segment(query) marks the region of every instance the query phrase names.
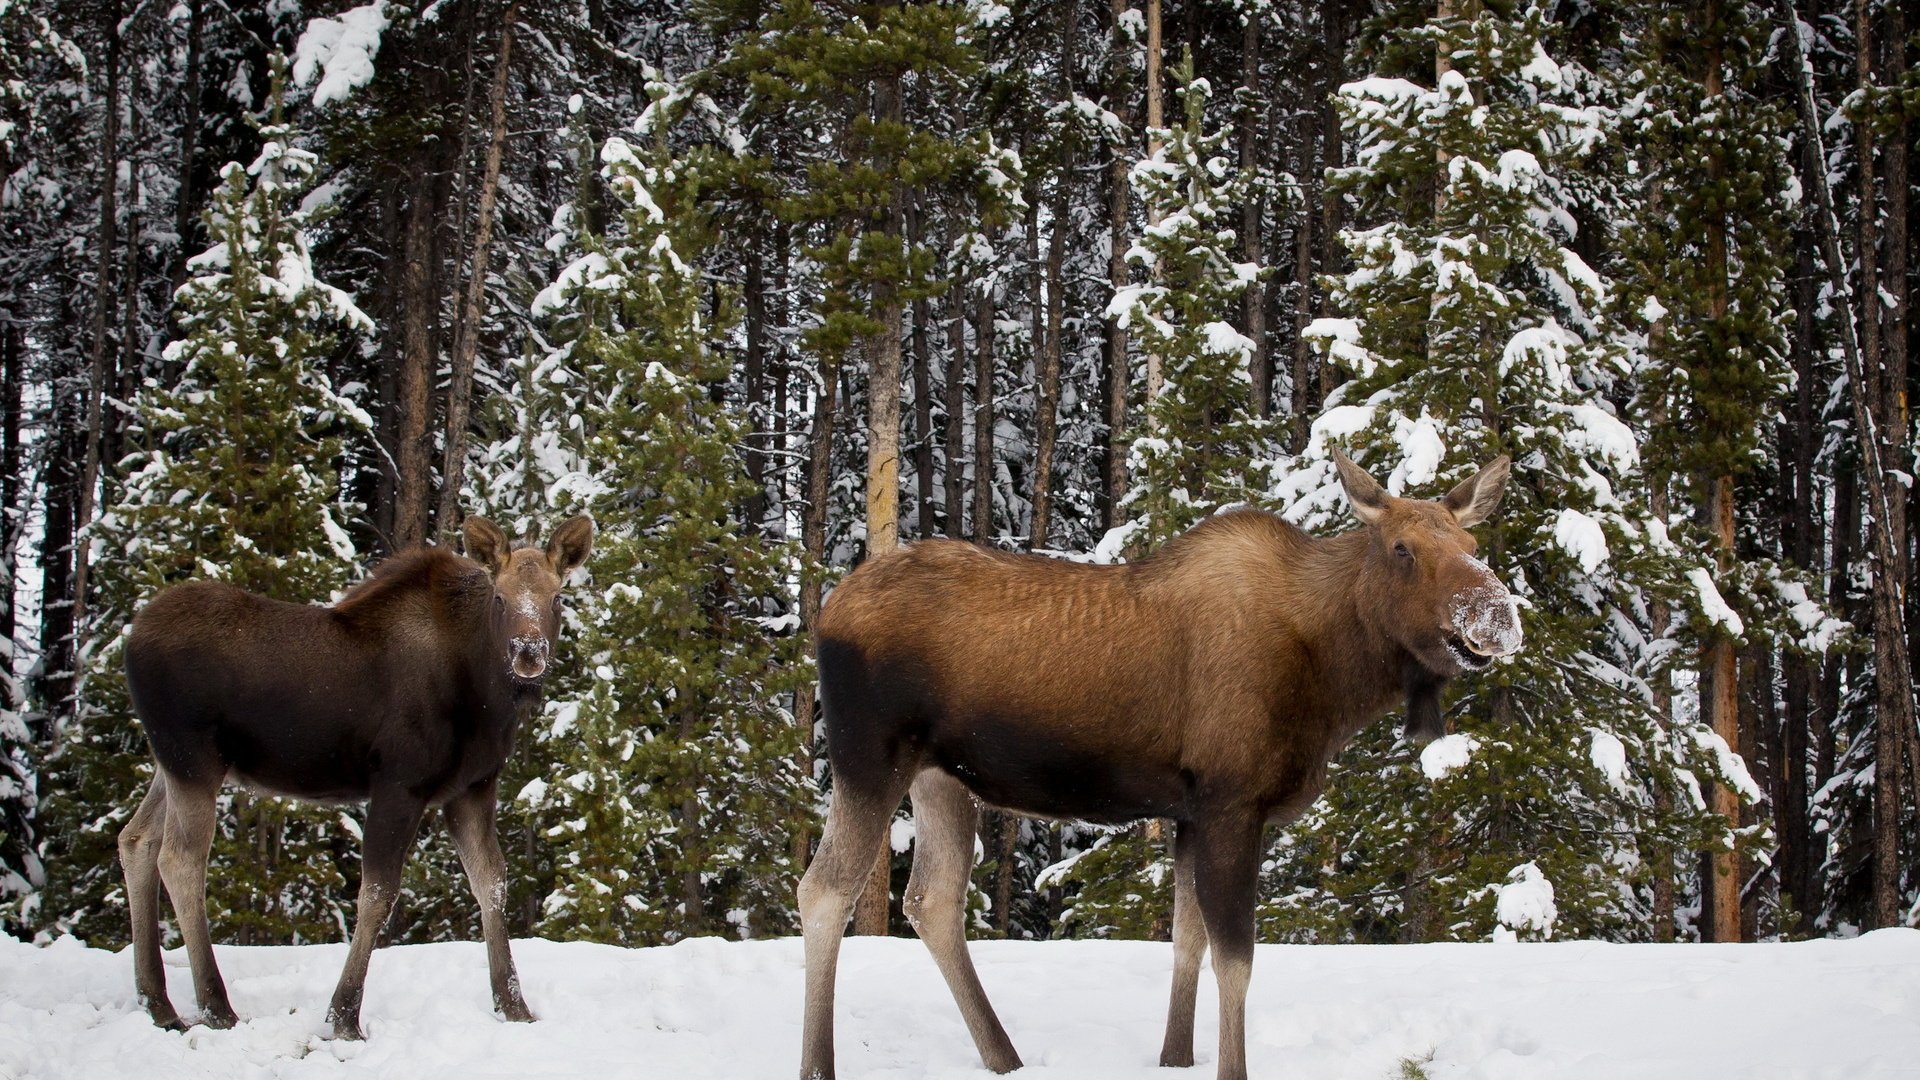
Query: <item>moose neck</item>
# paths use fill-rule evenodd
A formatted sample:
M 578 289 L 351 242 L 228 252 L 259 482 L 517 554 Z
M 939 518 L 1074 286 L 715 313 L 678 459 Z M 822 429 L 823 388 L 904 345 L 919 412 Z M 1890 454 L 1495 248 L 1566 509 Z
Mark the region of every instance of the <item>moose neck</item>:
M 1437 707 L 1437 688 L 1445 681 L 1432 675 L 1388 633 L 1379 616 L 1389 583 L 1366 571 L 1371 535 L 1363 528 L 1327 538 L 1307 538 L 1301 555 L 1302 573 L 1290 577 L 1290 603 L 1300 615 L 1296 625 L 1334 680 L 1340 697 L 1339 740 L 1344 741 L 1405 699 L 1414 712 Z

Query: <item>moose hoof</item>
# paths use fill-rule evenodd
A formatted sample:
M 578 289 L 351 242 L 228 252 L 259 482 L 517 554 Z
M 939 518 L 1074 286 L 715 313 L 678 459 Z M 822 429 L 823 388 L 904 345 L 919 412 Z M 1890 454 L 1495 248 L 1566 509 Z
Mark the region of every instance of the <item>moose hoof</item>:
M 502 1007 L 498 1010 L 505 1021 L 515 1023 L 532 1023 L 538 1019 L 523 1002 L 518 1004 Z
M 185 1031 L 190 1026 L 170 1007 L 150 1010 L 150 1016 L 155 1026 L 164 1030 L 175 1031 Z
M 364 1041 L 364 1035 L 357 1016 L 350 1016 L 336 1013 L 329 1016 L 334 1039 L 344 1041 Z
M 220 1030 L 226 1030 L 235 1027 L 239 1022 L 237 1015 L 230 1009 L 217 1009 L 208 1011 L 201 1021 L 209 1028 Z
M 1159 1062 L 1160 1067 L 1167 1068 L 1188 1068 L 1193 1066 L 1194 1061 L 1191 1049 L 1183 1054 L 1168 1052 L 1163 1052 Z
M 985 1058 L 984 1063 L 989 1070 L 997 1074 L 1005 1074 L 1022 1068 L 1022 1062 L 1018 1055 L 1009 1049 L 1005 1054 L 996 1053 Z

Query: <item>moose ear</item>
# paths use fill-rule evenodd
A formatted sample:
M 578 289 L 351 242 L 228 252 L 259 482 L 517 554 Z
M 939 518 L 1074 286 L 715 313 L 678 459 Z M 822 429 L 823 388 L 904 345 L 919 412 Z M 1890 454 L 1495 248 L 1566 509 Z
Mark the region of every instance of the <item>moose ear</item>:
M 590 516 L 582 514 L 571 519 L 556 529 L 546 548 L 546 556 L 555 573 L 564 579 L 576 568 L 585 562 L 591 550 L 594 533 L 594 524 Z
M 505 566 L 510 548 L 510 541 L 503 531 L 488 519 L 478 515 L 468 515 L 463 522 L 464 545 L 467 556 L 484 566 L 490 574 L 497 575 Z
M 1380 484 L 1368 473 L 1349 459 L 1344 453 L 1334 450 L 1333 456 L 1343 488 L 1355 515 L 1364 524 L 1371 525 L 1378 521 L 1385 509 L 1387 496 Z
M 1510 475 L 1510 457 L 1502 455 L 1456 486 L 1444 497 L 1443 504 L 1453 515 L 1462 528 L 1475 526 L 1490 517 L 1501 501 Z

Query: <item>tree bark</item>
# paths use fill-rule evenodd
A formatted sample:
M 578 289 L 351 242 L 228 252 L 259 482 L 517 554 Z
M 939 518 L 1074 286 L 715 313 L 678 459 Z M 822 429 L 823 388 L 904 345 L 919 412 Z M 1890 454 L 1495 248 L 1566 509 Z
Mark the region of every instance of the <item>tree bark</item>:
M 1147 37 L 1145 61 L 1147 142 L 1146 147 L 1149 158 L 1160 153 L 1163 143 L 1160 133 L 1165 128 L 1162 83 L 1162 0 L 1146 0 L 1146 27 Z M 1162 357 L 1154 350 L 1145 355 L 1145 383 L 1146 399 L 1150 403 L 1159 397 L 1164 378 Z M 1147 209 L 1148 227 L 1159 225 L 1160 214 L 1151 204 Z
M 490 94 L 490 133 L 480 187 L 475 234 L 460 312 L 455 325 L 447 399 L 441 491 L 436 518 L 442 543 L 451 543 L 461 523 L 461 503 L 474 372 L 499 183 L 507 135 L 506 94 L 510 77 L 511 50 L 518 2 L 509 4 L 502 16 L 499 47 Z
M 958 539 L 965 535 L 965 512 L 963 500 L 964 472 L 964 433 L 966 354 L 966 298 L 962 284 L 955 280 L 948 291 L 955 309 L 949 319 L 949 354 L 945 371 L 944 388 L 946 410 L 944 436 L 945 479 L 944 492 L 945 532 L 948 537 Z
M 1242 207 L 1241 238 L 1244 261 L 1256 267 L 1263 267 L 1262 234 L 1264 205 L 1257 186 L 1260 160 L 1258 132 L 1262 114 L 1260 88 L 1260 15 L 1250 10 L 1243 15 L 1242 66 L 1239 167 L 1256 185 Z M 1255 415 L 1263 418 L 1271 415 L 1272 359 L 1267 339 L 1265 289 L 1258 277 L 1247 286 L 1243 307 L 1245 332 L 1255 345 L 1249 368 L 1252 391 L 1252 407 Z
M 1702 717 L 1737 755 L 1742 751 L 1738 721 L 1738 659 L 1734 640 L 1722 631 L 1708 648 L 1701 686 Z M 1710 940 L 1720 942 L 1740 941 L 1739 883 L 1736 860 L 1730 850 L 1715 850 L 1708 859 L 1709 872 L 1704 897 L 1708 911 Z M 1706 514 L 1719 578 L 1725 580 L 1733 565 L 1735 537 L 1735 487 L 1733 475 L 1724 473 L 1711 478 L 1707 494 Z M 1707 228 L 1708 318 L 1716 324 L 1728 315 L 1726 220 L 1716 211 Z M 1719 36 L 1720 5 L 1710 1 L 1705 18 L 1709 32 L 1703 93 L 1709 108 L 1722 94 L 1722 42 Z M 1711 810 L 1733 826 L 1740 821 L 1738 798 L 1726 784 L 1713 784 L 1709 799 Z M 1724 162 L 1716 151 L 1706 163 L 1710 183 L 1718 183 L 1724 172 Z
M 915 298 L 912 307 L 912 380 L 914 400 L 914 421 L 913 457 L 915 475 L 917 538 L 923 539 L 936 535 L 934 508 L 933 444 L 929 330 L 930 304 L 925 296 Z M 916 205 L 908 219 L 912 246 L 919 245 L 920 216 Z
M 1126 417 L 1130 381 L 1127 331 L 1109 318 L 1105 330 L 1105 373 L 1107 437 L 1103 526 L 1109 530 L 1122 522 L 1121 504 L 1127 485 L 1127 452 Z M 1128 284 L 1129 274 L 1126 259 L 1130 200 L 1128 141 L 1123 138 L 1112 142 L 1108 167 L 1108 228 L 1109 234 L 1108 285 L 1116 293 Z M 1108 95 L 1109 106 L 1123 128 L 1130 129 L 1133 121 L 1123 25 L 1126 14 L 1132 10 L 1130 0 L 1111 0 L 1113 23 Z
M 815 391 L 805 470 L 805 503 L 802 519 L 802 547 L 805 559 L 799 598 L 801 620 L 807 634 L 810 657 L 817 665 L 817 648 L 813 645 L 823 599 L 822 571 L 825 563 L 826 521 L 831 479 L 833 430 L 836 412 L 837 366 L 832 360 L 823 358 Z M 816 688 L 809 685 L 796 693 L 795 716 L 802 742 L 799 760 L 805 775 L 812 779 L 815 769 Z M 797 829 L 794 845 L 796 868 L 805 868 L 809 854 L 809 829 Z
M 1070 147 L 1063 147 L 1056 171 L 1056 185 L 1049 211 L 1052 231 L 1049 240 L 1044 279 L 1045 309 L 1044 347 L 1038 382 L 1031 526 L 1029 532 L 1029 550 L 1048 549 L 1052 513 L 1053 459 L 1057 441 L 1058 411 L 1063 361 L 1064 298 L 1063 291 L 1064 247 L 1070 229 L 1068 187 L 1074 161 Z M 1061 101 L 1072 101 L 1076 0 L 1065 0 L 1060 31 Z
M 96 238 L 98 257 L 85 405 L 85 438 L 83 462 L 78 481 L 72 588 L 72 629 L 84 633 L 90 563 L 86 533 L 93 518 L 102 447 L 102 400 L 107 386 L 108 332 L 113 302 L 113 266 L 117 249 L 119 126 L 121 105 L 120 72 L 123 49 L 122 5 L 117 2 L 111 8 L 105 64 L 106 94 L 102 127 L 100 166 L 100 215 Z
M 897 283 L 885 280 L 875 283 L 873 295 L 874 317 L 882 329 L 868 340 L 869 380 L 869 428 L 866 490 L 867 556 L 875 559 L 898 547 L 899 492 L 900 388 L 902 361 L 901 325 L 903 308 Z M 891 848 L 883 843 L 854 913 L 854 933 L 883 936 L 888 930 Z M 882 125 L 898 128 L 903 122 L 901 75 L 890 73 L 875 79 L 874 118 Z M 888 237 L 902 237 L 906 193 L 903 180 L 895 178 L 881 226 Z
M 390 541 L 395 552 L 423 544 L 427 538 L 431 464 L 428 444 L 432 406 L 432 386 L 434 366 L 433 318 L 438 299 L 435 284 L 436 247 L 433 234 L 437 203 L 431 151 L 424 148 L 415 155 L 417 171 L 408 189 L 401 288 L 401 356 L 395 382 L 395 483 L 393 528 Z
M 991 285 L 983 282 L 977 301 L 974 352 L 975 358 L 972 540 L 983 546 L 992 546 L 994 541 L 993 520 L 993 492 L 995 475 L 994 430 L 995 305 Z

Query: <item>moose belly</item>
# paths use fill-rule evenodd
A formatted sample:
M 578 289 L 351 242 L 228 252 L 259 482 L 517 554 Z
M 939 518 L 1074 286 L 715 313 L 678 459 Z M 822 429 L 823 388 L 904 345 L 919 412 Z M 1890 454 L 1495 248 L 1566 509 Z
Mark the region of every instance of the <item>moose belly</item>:
M 1182 818 L 1190 790 L 1185 776 L 1175 767 L 1132 755 L 1104 752 L 1079 733 L 1025 718 L 976 714 L 935 725 L 929 753 L 934 765 L 957 778 L 985 803 L 1031 816 L 1112 824 L 1157 817 Z

